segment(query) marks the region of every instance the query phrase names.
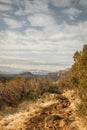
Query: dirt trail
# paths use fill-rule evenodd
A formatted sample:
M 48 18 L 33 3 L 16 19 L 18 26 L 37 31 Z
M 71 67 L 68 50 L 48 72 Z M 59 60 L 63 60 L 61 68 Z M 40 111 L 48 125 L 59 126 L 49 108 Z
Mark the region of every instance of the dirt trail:
M 80 119 L 80 118 L 77 117 L 75 113 L 75 106 L 77 102 L 79 102 L 78 98 L 75 97 L 74 92 L 70 90 L 71 91 L 66 91 L 61 95 L 58 97 L 58 102 L 52 104 L 42 109 L 40 113 L 33 117 L 29 119 L 28 120 L 26 124 L 26 130 L 87 130 L 87 128 L 85 128 L 85 127 L 82 123 Z
M 57 95 L 57 98 L 52 98 L 56 96 L 51 94 L 50 95 L 50 96 L 42 98 L 35 102 L 25 101 L 19 105 L 17 109 L 14 108 L 14 110 L 8 110 L 7 112 L 7 114 L 5 109 L 4 113 L 4 117 L 3 114 L 0 114 L 0 130 L 87 130 L 86 128 L 82 126 L 81 120 L 76 116 L 74 111 L 75 109 L 75 105 L 78 100 L 73 98 L 73 91 L 67 91 L 61 95 Z M 10 111 L 15 111 L 11 113 L 10 112 Z M 45 99 L 46 98 L 48 99 Z
M 26 126 L 26 130 L 78 130 L 78 127 L 76 126 L 72 126 L 72 124 L 75 120 L 75 116 L 74 118 L 73 113 L 71 109 L 69 109 L 70 103 L 70 101 L 65 97 L 61 95 L 59 98 L 58 102 L 48 106 L 49 107 L 46 107 L 37 115 L 33 117 L 28 120 Z

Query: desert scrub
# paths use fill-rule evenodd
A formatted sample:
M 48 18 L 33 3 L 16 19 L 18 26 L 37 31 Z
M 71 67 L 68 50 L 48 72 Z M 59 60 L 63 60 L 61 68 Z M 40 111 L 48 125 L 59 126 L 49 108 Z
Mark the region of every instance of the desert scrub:
M 41 77 L 29 79 L 29 80 L 25 78 L 16 77 L 12 79 L 5 82 L 3 87 L 3 85 L 0 86 L 0 105 L 1 107 L 5 104 L 12 106 L 16 106 L 17 105 L 22 101 L 25 99 L 34 101 L 36 100 L 45 93 L 47 92 L 54 93 L 59 93 L 58 87 L 54 85 L 52 81 L 49 78 L 45 77 Z
M 81 103 L 79 104 L 77 104 L 76 109 L 78 116 L 81 116 L 79 117 L 83 118 L 84 121 L 87 121 L 87 45 L 84 45 L 83 50 L 79 52 L 77 50 L 75 53 L 73 59 L 74 57 L 74 63 L 71 69 L 72 73 L 71 81 L 73 85 L 73 88 L 75 89 L 76 95 L 77 93 L 79 100 L 80 98 Z
M 80 116 L 80 120 L 81 119 L 83 123 L 87 125 L 87 107 L 83 104 L 85 103 L 77 103 L 76 106 L 76 113 L 78 116 L 79 118 Z

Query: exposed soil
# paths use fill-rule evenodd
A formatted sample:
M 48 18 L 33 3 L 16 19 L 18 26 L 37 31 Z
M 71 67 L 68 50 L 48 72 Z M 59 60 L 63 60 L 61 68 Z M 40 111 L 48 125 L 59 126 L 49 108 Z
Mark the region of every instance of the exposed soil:
M 73 112 L 74 111 L 70 110 L 69 105 L 70 107 L 70 102 L 66 97 L 62 96 L 60 96 L 59 101 L 58 103 L 54 103 L 51 105 L 45 108 L 36 116 L 31 118 L 26 125 L 26 130 L 78 130 L 78 127 L 76 126 L 72 126 L 72 124 L 75 120 L 75 117 L 73 116 Z
M 65 93 L 57 95 L 53 94 L 46 94 L 35 102 L 25 101 L 21 103 L 18 107 L 19 108 L 8 108 L 8 107 L 0 112 L 0 130 L 87 130 L 87 127 L 85 128 L 82 123 L 81 121 L 76 115 L 74 109 L 75 111 L 75 105 L 78 100 L 77 98 L 72 96 L 73 94 L 73 92 L 71 91 L 66 91 Z

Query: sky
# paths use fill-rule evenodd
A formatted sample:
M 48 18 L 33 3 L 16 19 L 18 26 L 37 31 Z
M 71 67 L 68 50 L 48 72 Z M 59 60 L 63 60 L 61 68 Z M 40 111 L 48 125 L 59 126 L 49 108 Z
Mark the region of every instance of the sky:
M 72 66 L 73 62 L 73 55 L 77 49 L 78 51 L 82 49 L 84 44 L 87 44 L 87 0 L 0 0 L 0 71 L 6 72 L 10 72 L 29 71 L 37 70 L 56 71 L 61 70 Z

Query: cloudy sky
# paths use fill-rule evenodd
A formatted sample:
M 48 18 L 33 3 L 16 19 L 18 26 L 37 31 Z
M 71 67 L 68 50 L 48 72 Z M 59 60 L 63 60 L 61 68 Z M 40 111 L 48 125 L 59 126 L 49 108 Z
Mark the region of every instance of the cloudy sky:
M 29 70 L 27 71 L 34 70 L 41 70 L 56 71 L 69 67 L 73 64 L 73 55 L 76 50 L 81 50 L 84 44 L 87 44 L 87 0 L 0 0 L 0 71 L 15 72 Z

